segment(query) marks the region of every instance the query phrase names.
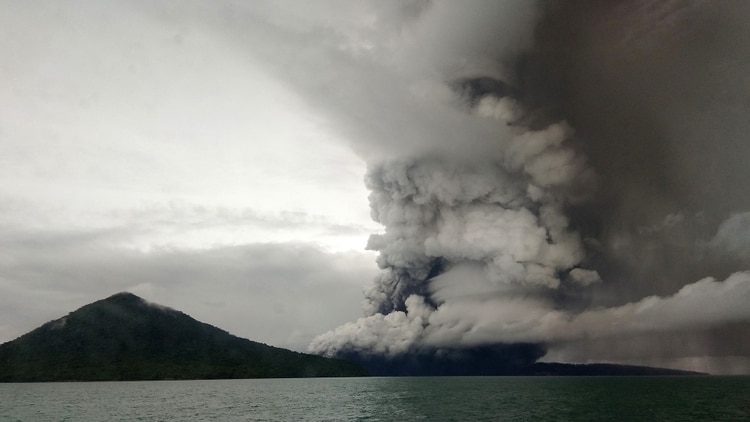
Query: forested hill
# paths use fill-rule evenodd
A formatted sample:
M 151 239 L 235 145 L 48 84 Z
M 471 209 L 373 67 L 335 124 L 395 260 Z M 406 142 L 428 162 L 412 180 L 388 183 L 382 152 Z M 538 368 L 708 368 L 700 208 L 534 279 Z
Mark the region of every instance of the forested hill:
M 59 319 L 47 323 L 13 341 L 0 345 L 0 382 L 60 381 L 200 379 L 298 377 L 358 376 L 367 375 L 367 371 L 357 364 L 278 348 L 234 336 L 223 330 L 196 320 L 182 312 L 150 303 L 131 293 L 121 293 L 87 305 Z

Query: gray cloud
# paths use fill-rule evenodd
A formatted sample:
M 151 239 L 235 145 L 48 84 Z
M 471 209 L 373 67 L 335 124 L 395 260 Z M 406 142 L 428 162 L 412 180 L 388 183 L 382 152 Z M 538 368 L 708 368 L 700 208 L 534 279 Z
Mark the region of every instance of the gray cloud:
M 146 252 L 114 246 L 123 233 L 108 231 L 80 233 L 64 232 L 6 232 L 2 242 L 3 256 L 0 265 L 0 292 L 3 324 L 0 333 L 4 342 L 87 303 L 120 291 L 131 291 L 149 300 L 185 311 L 198 319 L 211 323 L 238 335 L 280 346 L 303 350 L 313 336 L 360 314 L 361 284 L 359 278 L 373 273 L 370 255 L 353 252 L 330 253 L 310 244 L 258 244 L 190 250 L 171 248 Z
M 105 217 L 109 217 L 134 230 L 175 232 L 184 234 L 190 231 L 230 230 L 235 232 L 244 229 L 281 233 L 286 231 L 307 232 L 319 235 L 338 236 L 364 236 L 372 231 L 372 227 L 352 222 L 339 222 L 329 216 L 312 214 L 301 210 L 282 210 L 274 212 L 265 212 L 250 208 L 235 208 L 193 204 L 181 201 L 175 201 L 159 206 L 154 205 L 133 209 L 120 209 L 105 213 Z

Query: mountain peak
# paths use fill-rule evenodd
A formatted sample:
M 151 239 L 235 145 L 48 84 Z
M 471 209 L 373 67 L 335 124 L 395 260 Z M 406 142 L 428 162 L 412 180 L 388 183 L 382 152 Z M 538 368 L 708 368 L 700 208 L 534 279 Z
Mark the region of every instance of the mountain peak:
M 130 307 L 141 307 L 146 306 L 168 311 L 178 312 L 171 308 L 158 304 L 150 302 L 130 292 L 123 291 L 112 295 L 104 299 L 94 302 L 89 305 L 104 304 L 109 304 Z
M 104 301 L 115 300 L 125 299 L 130 300 L 135 300 L 144 301 L 144 299 L 130 292 L 124 291 L 120 292 L 112 295 L 105 299 L 103 299 Z

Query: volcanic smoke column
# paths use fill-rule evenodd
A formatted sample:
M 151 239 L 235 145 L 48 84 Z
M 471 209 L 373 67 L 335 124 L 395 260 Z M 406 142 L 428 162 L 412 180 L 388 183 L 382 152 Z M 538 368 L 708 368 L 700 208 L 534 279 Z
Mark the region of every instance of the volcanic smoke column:
M 368 19 L 362 31 L 342 31 L 346 39 L 334 42 L 337 81 L 320 101 L 341 123 L 355 150 L 370 164 L 366 180 L 373 219 L 384 226 L 384 232 L 370 237 L 369 248 L 378 252 L 381 275 L 366 292 L 365 317 L 313 339 L 309 351 L 329 355 L 401 356 L 473 350 L 490 345 L 541 345 L 550 359 L 580 362 L 604 361 L 673 366 L 702 370 L 695 362 L 724 362 L 736 358 L 737 368 L 718 368 L 725 373 L 748 371 L 750 360 L 750 307 L 746 306 L 750 291 L 750 194 L 747 189 L 750 122 L 750 28 L 750 6 L 743 2 L 641 0 L 610 2 L 584 1 L 519 1 L 475 3 L 470 9 L 452 2 L 414 2 L 419 7 L 382 13 L 384 33 L 373 31 Z
M 392 160 L 371 166 L 366 177 L 373 220 L 385 225 L 385 233 L 371 236 L 368 247 L 380 253 L 377 262 L 383 272 L 366 294 L 369 316 L 318 337 L 309 348 L 312 352 L 330 355 L 351 352 L 393 355 L 423 349 L 471 347 L 477 345 L 470 340 L 457 339 L 456 329 L 470 331 L 478 328 L 469 321 L 456 320 L 453 327 L 431 326 L 429 317 L 443 306 L 481 300 L 471 295 L 490 296 L 523 294 L 550 297 L 552 291 L 570 286 L 584 286 L 600 281 L 597 273 L 581 266 L 586 254 L 580 236 L 570 228 L 563 211 L 569 203 L 584 201 L 594 178 L 583 157 L 567 144 L 575 133 L 565 122 L 557 122 L 534 131 L 520 123 L 528 114 L 515 99 L 489 93 L 477 99 L 475 90 L 463 89 L 463 94 L 473 106 L 469 111 L 481 119 L 489 119 L 506 129 L 498 140 L 494 154 L 426 154 L 416 158 Z M 465 80 L 463 86 L 471 86 L 472 80 Z

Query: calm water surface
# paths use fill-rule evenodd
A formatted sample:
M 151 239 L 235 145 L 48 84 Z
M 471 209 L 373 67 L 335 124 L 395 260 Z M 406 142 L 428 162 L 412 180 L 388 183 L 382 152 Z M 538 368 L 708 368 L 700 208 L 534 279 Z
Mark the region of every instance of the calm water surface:
M 172 420 L 195 421 L 589 421 L 750 421 L 750 377 L 460 377 L 438 378 L 359 378 L 125 382 L 0 384 L 0 421 L 157 421 Z

